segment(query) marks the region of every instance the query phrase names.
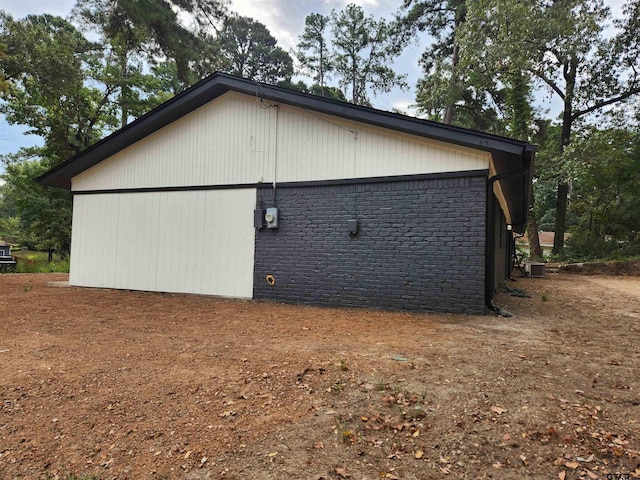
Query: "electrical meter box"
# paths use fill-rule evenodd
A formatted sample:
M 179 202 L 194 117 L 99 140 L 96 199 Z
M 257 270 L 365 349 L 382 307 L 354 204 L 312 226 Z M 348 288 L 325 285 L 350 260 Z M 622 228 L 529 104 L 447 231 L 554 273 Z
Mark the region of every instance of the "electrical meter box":
M 278 219 L 279 209 L 275 207 L 267 208 L 265 215 L 266 227 L 269 229 L 274 229 L 278 228 Z

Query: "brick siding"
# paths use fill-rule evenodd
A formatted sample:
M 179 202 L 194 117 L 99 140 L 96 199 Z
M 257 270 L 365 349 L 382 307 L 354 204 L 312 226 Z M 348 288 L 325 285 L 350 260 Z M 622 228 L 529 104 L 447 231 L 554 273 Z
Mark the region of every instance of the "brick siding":
M 275 202 L 279 209 L 279 226 L 277 230 L 262 229 L 256 231 L 254 298 L 328 306 L 367 307 L 437 312 L 484 313 L 485 223 L 485 202 L 486 177 L 479 176 L 345 185 L 277 188 Z M 258 189 L 258 206 L 264 208 L 274 206 L 273 189 Z M 359 220 L 359 233 L 354 236 L 350 235 L 348 225 L 350 220 Z M 269 285 L 264 278 L 268 275 L 275 277 L 275 285 Z

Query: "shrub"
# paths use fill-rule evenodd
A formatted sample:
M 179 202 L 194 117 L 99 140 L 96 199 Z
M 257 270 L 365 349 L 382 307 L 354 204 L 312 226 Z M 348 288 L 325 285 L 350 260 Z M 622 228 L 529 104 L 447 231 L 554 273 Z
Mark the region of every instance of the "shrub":
M 575 231 L 567 240 L 566 245 L 565 259 L 572 261 L 607 260 L 620 260 L 640 255 L 640 242 L 636 241 L 618 241 L 614 239 L 608 239 L 601 237 L 585 235 Z

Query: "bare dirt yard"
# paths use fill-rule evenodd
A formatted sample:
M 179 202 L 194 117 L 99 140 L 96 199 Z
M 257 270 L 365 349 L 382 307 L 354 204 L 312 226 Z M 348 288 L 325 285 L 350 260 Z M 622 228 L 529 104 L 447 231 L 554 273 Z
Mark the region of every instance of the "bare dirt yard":
M 640 478 L 640 277 L 549 275 L 544 279 L 523 279 L 511 285 L 530 293 L 531 299 L 499 294 L 496 303 L 514 313 L 515 317 L 436 315 L 304 307 L 196 296 L 49 286 L 49 282 L 67 278 L 66 275 L 0 275 L 0 479 L 345 479 L 432 479 L 436 478 L 555 479 Z

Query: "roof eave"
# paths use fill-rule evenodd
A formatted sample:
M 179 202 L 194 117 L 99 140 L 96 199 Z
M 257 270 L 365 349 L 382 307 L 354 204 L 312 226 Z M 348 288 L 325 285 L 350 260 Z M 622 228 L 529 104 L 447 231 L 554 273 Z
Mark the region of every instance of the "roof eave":
M 229 91 L 233 91 L 276 102 L 281 102 L 289 105 L 401 132 L 490 152 L 510 161 L 519 159 L 528 144 L 515 140 L 405 116 L 389 112 L 382 111 L 259 83 L 221 73 L 216 73 L 183 92 L 160 106 L 49 171 L 38 177 L 36 181 L 44 185 L 71 189 L 71 178 L 95 165 Z

